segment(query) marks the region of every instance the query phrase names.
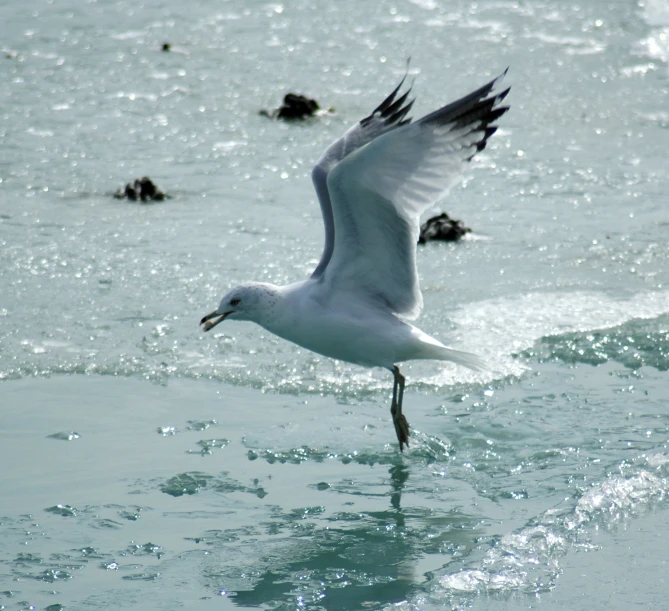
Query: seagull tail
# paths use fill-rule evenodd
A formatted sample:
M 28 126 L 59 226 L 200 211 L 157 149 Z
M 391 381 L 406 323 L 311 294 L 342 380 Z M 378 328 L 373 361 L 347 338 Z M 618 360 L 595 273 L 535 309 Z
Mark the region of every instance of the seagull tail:
M 489 368 L 485 361 L 475 354 L 469 352 L 452 349 L 441 346 L 439 347 L 435 346 L 436 350 L 435 358 L 441 360 L 450 361 L 468 368 L 475 371 L 487 371 Z
M 475 371 L 486 371 L 490 369 L 489 365 L 485 361 L 475 354 L 469 352 L 457 350 L 447 347 L 437 340 L 429 336 L 415 327 L 411 330 L 418 340 L 417 350 L 406 360 L 413 359 L 424 359 L 449 361 L 468 368 Z
M 452 362 L 465 367 L 474 371 L 486 371 L 489 367 L 482 358 L 471 352 L 465 352 L 462 350 L 454 350 L 451 348 L 441 348 L 440 353 L 439 360 Z

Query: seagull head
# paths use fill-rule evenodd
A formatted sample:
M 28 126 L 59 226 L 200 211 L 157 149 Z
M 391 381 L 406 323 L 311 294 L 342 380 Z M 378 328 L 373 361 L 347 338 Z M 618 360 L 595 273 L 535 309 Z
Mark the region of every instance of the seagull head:
M 202 318 L 200 324 L 205 332 L 210 330 L 228 317 L 240 320 L 252 321 L 261 324 L 264 317 L 273 309 L 279 298 L 277 287 L 263 283 L 248 283 L 233 288 L 223 297 L 217 309 Z

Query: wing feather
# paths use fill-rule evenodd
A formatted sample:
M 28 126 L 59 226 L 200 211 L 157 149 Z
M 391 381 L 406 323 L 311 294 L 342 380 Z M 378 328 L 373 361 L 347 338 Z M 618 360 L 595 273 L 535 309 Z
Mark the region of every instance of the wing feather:
M 487 140 L 497 129 L 491 124 L 507 111 L 508 107 L 499 105 L 508 93 L 509 89 L 494 95 L 490 94 L 506 73 L 470 94 L 428 115 L 416 122 L 396 126 L 346 156 L 328 173 L 326 186 L 330 200 L 334 238 L 331 256 L 322 273 L 321 281 L 333 290 L 354 292 L 360 297 L 383 305 L 395 313 L 410 317 L 417 317 L 422 307 L 422 298 L 419 287 L 415 259 L 420 214 L 430 207 L 460 179 L 464 164 L 485 147 Z
M 325 229 L 325 245 L 320 261 L 312 275 L 314 279 L 320 277 L 330 261 L 334 245 L 334 225 L 331 200 L 327 185 L 327 177 L 331 170 L 348 155 L 367 144 L 382 134 L 408 123 L 412 120 L 406 117 L 411 110 L 414 100 L 407 101 L 411 88 L 398 98 L 397 97 L 406 79 L 406 74 L 400 83 L 371 114 L 364 118 L 351 128 L 340 138 L 328 147 L 312 171 L 312 181 L 318 197 Z

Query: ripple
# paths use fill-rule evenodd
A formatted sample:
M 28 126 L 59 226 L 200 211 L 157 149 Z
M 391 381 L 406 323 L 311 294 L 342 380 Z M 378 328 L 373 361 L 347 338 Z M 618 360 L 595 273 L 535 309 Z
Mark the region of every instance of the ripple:
M 228 439 L 210 439 L 206 440 L 201 440 L 196 443 L 200 448 L 200 450 L 188 450 L 187 453 L 192 454 L 198 454 L 202 456 L 209 455 L 213 454 L 213 449 L 221 449 L 226 447 L 230 443 Z
M 665 501 L 669 492 L 669 457 L 665 454 L 653 454 L 638 460 L 639 466 L 631 465 L 623 468 L 623 473 L 607 477 L 584 492 L 572 506 L 550 509 L 533 520 L 530 525 L 493 540 L 487 548 L 480 548 L 481 558 L 470 567 L 436 576 L 430 595 L 436 600 L 455 601 L 464 593 L 483 594 L 521 592 L 528 594 L 539 594 L 553 589 L 561 572 L 559 560 L 573 549 L 596 550 L 589 542 L 587 528 L 597 523 L 611 529 L 616 523 L 623 522 Z
M 143 572 L 141 573 L 135 573 L 130 575 L 126 575 L 122 577 L 123 580 L 130 581 L 154 581 L 158 579 L 161 573 L 153 572 Z
M 208 484 L 213 480 L 212 476 L 198 472 L 191 473 L 183 473 L 173 477 L 160 486 L 161 491 L 175 497 L 186 495 L 193 495 L 198 493 L 201 489 L 206 488 Z
M 76 517 L 80 513 L 79 510 L 69 505 L 63 505 L 59 504 L 45 509 L 46 512 L 52 513 L 60 516 L 67 517 Z
M 64 432 L 59 432 L 48 435 L 47 438 L 66 441 L 70 441 L 75 440 L 80 438 L 80 435 L 77 433 L 72 431 L 70 432 L 66 432 L 62 431 Z
M 543 338 L 533 349 L 523 352 L 525 356 L 546 359 L 556 358 L 568 363 L 584 363 L 592 365 L 598 365 L 611 360 L 616 361 L 631 369 L 637 369 L 643 366 L 650 366 L 662 371 L 669 371 L 669 316 L 665 315 L 652 319 L 636 319 L 617 326 L 594 331 L 570 333 Z

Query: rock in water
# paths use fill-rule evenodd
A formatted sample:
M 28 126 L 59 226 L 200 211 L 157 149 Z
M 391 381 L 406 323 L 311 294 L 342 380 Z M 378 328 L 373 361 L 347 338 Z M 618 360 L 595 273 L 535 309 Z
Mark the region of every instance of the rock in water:
M 439 240 L 444 241 L 458 241 L 462 236 L 471 231 L 470 228 L 466 227 L 461 221 L 450 218 L 445 212 L 439 215 L 431 218 L 421 225 L 418 243 L 423 244 L 429 241 Z
M 264 110 L 260 111 L 260 114 L 272 118 L 277 118 L 287 120 L 301 120 L 313 116 L 320 108 L 317 101 L 298 94 L 289 93 L 284 96 L 283 105 L 279 108 L 271 112 Z
M 283 104 L 278 110 L 277 118 L 288 119 L 302 119 L 306 117 L 311 116 L 320 108 L 317 101 L 298 94 L 289 93 L 284 97 Z
M 140 179 L 135 179 L 133 183 L 127 183 L 123 190 L 119 189 L 113 196 L 118 199 L 127 199 L 133 201 L 141 200 L 142 202 L 155 201 L 162 201 L 168 196 L 163 192 L 158 189 L 151 179 L 145 176 Z

